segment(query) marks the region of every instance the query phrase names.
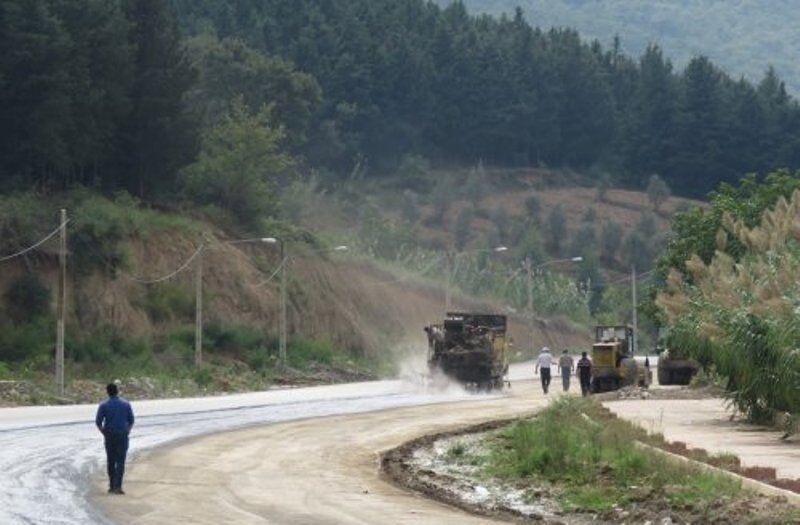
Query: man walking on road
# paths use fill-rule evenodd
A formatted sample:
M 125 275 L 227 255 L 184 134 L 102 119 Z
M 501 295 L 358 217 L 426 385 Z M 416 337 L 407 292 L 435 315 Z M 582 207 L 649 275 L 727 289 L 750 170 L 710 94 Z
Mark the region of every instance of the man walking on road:
M 592 365 L 591 361 L 587 356 L 587 352 L 582 352 L 582 356 L 576 366 L 580 380 L 582 395 L 586 396 L 590 393 L 591 383 L 591 375 Z
M 535 365 L 535 373 L 540 373 L 542 386 L 544 394 L 547 394 L 551 380 L 551 374 L 552 356 L 548 347 L 544 346 L 542 349 Z
M 573 359 L 569 354 L 567 349 L 564 349 L 560 358 L 559 359 L 559 367 L 561 372 L 563 391 L 568 393 L 570 386 L 570 379 L 572 372 L 574 364 Z
M 129 435 L 134 423 L 134 416 L 130 403 L 124 399 L 118 396 L 118 386 L 111 382 L 106 389 L 109 398 L 98 406 L 96 418 L 96 426 L 104 436 L 104 441 L 107 459 L 107 469 L 109 480 L 109 493 L 116 494 L 124 494 L 122 487 L 122 482 L 125 466 L 126 456 L 129 444 Z

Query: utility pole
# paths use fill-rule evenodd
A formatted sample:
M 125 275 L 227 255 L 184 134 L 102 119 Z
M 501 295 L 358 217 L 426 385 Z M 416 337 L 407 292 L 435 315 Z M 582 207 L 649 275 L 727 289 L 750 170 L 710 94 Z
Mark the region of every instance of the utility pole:
M 286 258 L 285 242 L 280 239 L 280 285 L 280 323 L 279 346 L 279 356 L 281 364 L 285 366 L 287 362 L 287 283 L 286 266 L 288 262 Z
M 196 264 L 195 273 L 196 316 L 195 321 L 195 354 L 194 356 L 195 366 L 199 367 L 202 363 L 202 341 L 203 319 L 202 306 L 203 256 L 204 246 L 201 245 Z
M 454 256 L 453 252 L 448 251 L 445 255 L 445 315 L 450 311 L 451 307 L 451 288 L 452 284 L 451 281 L 452 277 L 451 274 L 453 270 L 453 262 Z
M 533 302 L 533 285 L 532 266 L 530 256 L 526 256 L 524 262 L 524 266 L 526 273 L 527 303 L 528 317 L 528 325 L 530 342 L 532 351 L 535 350 L 534 343 L 534 325 Z
M 66 299 L 66 287 L 67 283 L 66 274 L 66 251 L 67 247 L 66 214 L 66 209 L 61 209 L 60 214 L 61 227 L 59 256 L 60 266 L 60 291 L 58 301 L 58 318 L 57 322 L 56 355 L 55 357 L 56 365 L 55 369 L 56 389 L 59 396 L 64 395 L 64 361 L 65 321 Z
M 632 354 L 636 355 L 635 354 L 638 349 L 638 341 L 637 318 L 637 301 L 636 278 L 636 271 L 635 264 L 632 268 L 632 309 L 633 331 L 633 345 Z

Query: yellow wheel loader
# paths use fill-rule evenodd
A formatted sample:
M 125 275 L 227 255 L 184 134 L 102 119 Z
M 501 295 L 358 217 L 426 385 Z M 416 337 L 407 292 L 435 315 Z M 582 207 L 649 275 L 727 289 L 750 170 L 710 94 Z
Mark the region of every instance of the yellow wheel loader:
M 635 360 L 633 353 L 633 330 L 631 326 L 624 325 L 604 326 L 595 326 L 595 342 L 591 349 L 592 371 L 591 392 L 598 393 L 616 390 L 624 386 L 637 385 L 644 387 L 649 386 L 651 375 L 650 371 Z

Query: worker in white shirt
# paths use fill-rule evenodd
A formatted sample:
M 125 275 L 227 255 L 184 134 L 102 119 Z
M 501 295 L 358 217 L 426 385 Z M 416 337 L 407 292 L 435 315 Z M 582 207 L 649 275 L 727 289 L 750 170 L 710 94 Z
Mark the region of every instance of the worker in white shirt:
M 535 373 L 540 373 L 541 381 L 544 394 L 547 394 L 551 380 L 551 375 L 552 355 L 548 347 L 544 346 L 541 350 L 535 365 Z

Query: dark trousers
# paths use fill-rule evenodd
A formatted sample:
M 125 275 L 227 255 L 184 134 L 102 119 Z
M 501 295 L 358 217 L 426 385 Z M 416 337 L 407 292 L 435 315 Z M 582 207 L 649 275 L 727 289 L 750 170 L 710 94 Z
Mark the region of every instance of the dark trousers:
M 109 480 L 110 489 L 121 489 L 125 466 L 126 457 L 129 444 L 128 433 L 105 432 L 104 437 L 105 447 L 107 459 L 107 469 Z
M 540 373 L 542 386 L 544 393 L 548 393 L 549 386 L 551 381 L 551 372 L 550 368 L 540 368 Z
M 583 396 L 588 396 L 590 392 L 591 382 L 591 376 L 582 374 L 581 373 L 580 378 L 581 388 Z

